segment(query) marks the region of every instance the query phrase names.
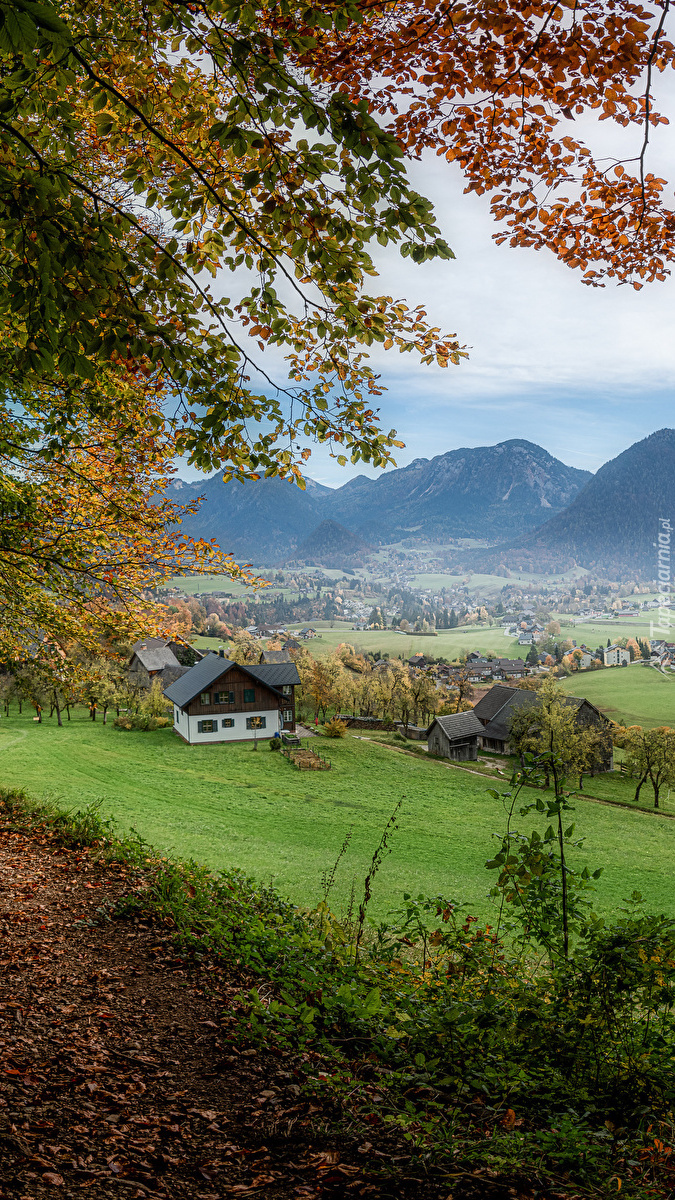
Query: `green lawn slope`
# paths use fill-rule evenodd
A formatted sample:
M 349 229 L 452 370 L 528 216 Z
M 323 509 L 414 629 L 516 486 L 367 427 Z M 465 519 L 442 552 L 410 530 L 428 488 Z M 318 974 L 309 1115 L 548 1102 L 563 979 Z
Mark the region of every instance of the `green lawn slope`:
M 505 823 L 501 802 L 488 793 L 495 782 L 350 737 L 342 741 L 319 740 L 320 749 L 333 760 L 333 771 L 323 773 L 298 772 L 263 742 L 256 753 L 249 744 L 189 748 L 168 731 L 152 734 L 120 733 L 79 713 L 60 730 L 52 720 L 37 726 L 29 716 L 0 718 L 0 784 L 22 787 L 37 797 L 53 797 L 71 807 L 101 801 L 103 815 L 111 814 L 124 829 L 134 826 L 158 848 L 203 861 L 214 868 L 237 866 L 264 882 L 272 878 L 280 891 L 302 904 L 315 904 L 320 898 L 320 874 L 331 866 L 348 830 L 353 827 L 352 842 L 341 866 L 335 899 L 345 905 L 353 878 L 358 901 L 367 865 L 398 799 L 403 801 L 391 850 L 376 881 L 372 914 L 384 915 L 406 890 L 466 899 L 477 913 L 489 915 L 486 893 L 491 880 L 483 865 Z M 651 906 L 675 915 L 671 880 L 675 869 L 675 820 L 579 800 L 577 827 L 587 839 L 582 861 L 605 868 L 597 903 L 604 912 L 615 909 L 634 888 L 643 891 Z
M 675 725 L 675 674 L 665 675 L 651 667 L 637 663 L 625 668 L 610 668 L 602 670 L 576 673 L 563 681 L 563 688 L 571 694 L 585 697 L 615 722 L 622 720 L 628 725 L 639 724 L 645 727 L 654 727 L 660 725 Z

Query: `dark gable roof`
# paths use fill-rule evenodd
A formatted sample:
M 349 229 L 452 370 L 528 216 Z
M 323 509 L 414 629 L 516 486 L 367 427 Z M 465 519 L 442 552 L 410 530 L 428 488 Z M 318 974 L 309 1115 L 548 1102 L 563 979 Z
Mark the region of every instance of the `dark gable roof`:
M 147 671 L 160 671 L 166 668 L 177 668 L 181 665 L 171 649 L 162 642 L 159 646 L 148 646 L 142 643 L 136 645 L 133 656 L 140 662 Z M 153 639 L 154 642 L 160 639 Z
M 468 710 L 464 712 L 435 718 L 429 729 L 429 735 L 434 725 L 438 724 L 449 739 L 453 740 L 457 738 L 483 734 L 483 726 L 476 716 L 474 710 Z
M 292 661 L 287 651 L 285 650 L 264 650 L 261 655 L 260 663 L 269 664 L 287 663 Z
M 495 685 L 476 704 L 473 711 L 481 722 L 486 723 L 490 721 L 517 690 L 522 690 L 502 685 Z
M 182 677 L 164 691 L 167 698 L 180 707 L 186 704 L 196 696 L 209 687 L 234 664 L 229 660 L 222 658 L 214 652 L 208 654 Z
M 507 741 L 510 733 L 510 719 L 512 710 L 517 707 L 532 706 L 537 703 L 537 693 L 524 689 L 503 688 L 499 690 L 511 693 L 506 701 L 486 726 L 483 732 L 488 737 L 498 740 Z M 607 721 L 592 704 L 583 698 L 572 696 L 567 696 L 562 699 L 567 706 L 578 710 L 586 704 L 604 721 Z M 476 705 L 474 711 L 480 706 Z
M 486 737 L 498 740 L 507 741 L 510 733 L 510 719 L 512 711 L 516 708 L 529 707 L 537 703 L 537 693 L 523 689 L 504 689 L 511 693 L 504 703 L 485 727 L 483 732 Z
M 251 665 L 247 665 L 243 669 L 266 685 L 275 689 L 285 686 L 300 685 L 301 681 L 295 663 L 291 662 Z
M 165 690 L 166 697 L 180 708 L 189 703 L 193 698 L 209 688 L 212 684 L 236 664 L 214 653 L 210 653 Z M 241 666 L 242 670 L 274 691 L 286 685 L 299 685 L 301 681 L 294 663 L 285 663 Z

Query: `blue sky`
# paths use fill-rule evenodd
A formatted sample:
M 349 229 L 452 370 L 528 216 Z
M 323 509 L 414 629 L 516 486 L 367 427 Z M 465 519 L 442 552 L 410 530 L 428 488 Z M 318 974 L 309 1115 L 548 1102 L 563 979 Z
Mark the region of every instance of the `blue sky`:
M 411 356 L 376 350 L 372 360 L 388 390 L 379 401 L 384 428 L 396 427 L 407 448 L 397 454 L 398 465 L 464 446 L 486 445 L 516 437 L 538 443 L 563 461 L 592 471 L 633 443 L 657 429 L 675 424 L 675 333 L 673 329 L 675 281 L 645 286 L 640 292 L 608 283 L 605 289 L 590 289 L 549 253 L 499 247 L 491 240 L 495 230 L 485 198 L 463 194 L 463 181 L 457 169 L 431 156 L 410 168 L 416 187 L 434 201 L 442 233 L 457 255 L 455 261 L 416 266 L 393 251 L 382 251 L 377 261 L 381 277 L 371 283 L 376 291 L 424 304 L 431 322 L 455 333 L 470 350 L 469 362 L 446 369 L 420 367 Z M 361 466 L 339 468 L 320 447 L 314 450 L 306 473 L 327 485 L 339 486 L 358 473 L 377 474 Z M 196 473 L 182 467 L 182 477 L 197 478 Z

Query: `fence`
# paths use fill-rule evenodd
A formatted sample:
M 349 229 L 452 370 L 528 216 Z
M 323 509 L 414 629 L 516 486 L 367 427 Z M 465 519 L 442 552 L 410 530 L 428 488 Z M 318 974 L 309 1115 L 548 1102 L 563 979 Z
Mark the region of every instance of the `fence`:
M 299 746 L 296 747 L 292 746 L 282 745 L 281 754 L 294 766 L 300 770 L 328 770 L 332 769 L 332 763 L 317 751 Z

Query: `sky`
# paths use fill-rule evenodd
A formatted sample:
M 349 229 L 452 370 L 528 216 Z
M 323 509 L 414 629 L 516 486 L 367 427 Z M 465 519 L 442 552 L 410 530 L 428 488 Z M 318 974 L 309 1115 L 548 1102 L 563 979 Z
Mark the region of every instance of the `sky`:
M 411 356 L 376 348 L 370 360 L 388 389 L 379 401 L 383 428 L 396 428 L 406 447 L 395 455 L 399 466 L 461 447 L 489 445 L 515 437 L 535 442 L 566 463 L 592 471 L 656 429 L 675 425 L 675 280 L 647 285 L 640 291 L 608 281 L 606 288 L 591 289 L 550 253 L 495 245 L 488 198 L 463 194 L 464 181 L 457 167 L 430 155 L 409 167 L 414 186 L 433 201 L 441 233 L 457 255 L 454 261 L 415 265 L 390 248 L 374 255 L 381 277 L 372 281 L 372 290 L 424 304 L 431 323 L 457 334 L 471 356 L 458 367 L 423 367 Z M 362 465 L 340 468 L 323 448 L 315 447 L 305 473 L 324 484 L 336 487 L 358 474 L 378 475 Z M 673 126 L 661 129 L 651 167 L 673 180 Z M 181 476 L 198 479 L 197 473 L 181 466 Z

